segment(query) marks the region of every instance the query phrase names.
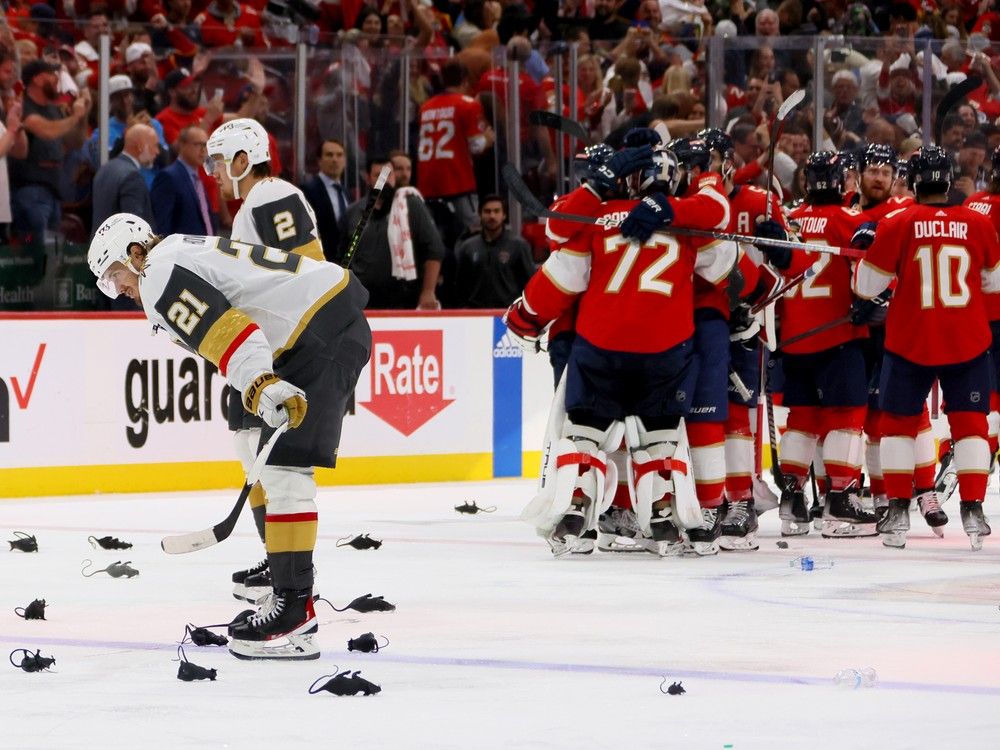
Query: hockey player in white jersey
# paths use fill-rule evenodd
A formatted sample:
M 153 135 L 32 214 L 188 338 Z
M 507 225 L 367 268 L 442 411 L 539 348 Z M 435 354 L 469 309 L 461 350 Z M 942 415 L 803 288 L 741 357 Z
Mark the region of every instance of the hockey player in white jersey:
M 324 254 L 319 239 L 315 214 L 302 192 L 289 182 L 271 174 L 268 132 L 259 122 L 249 118 L 241 118 L 228 121 L 214 130 L 207 142 L 209 160 L 206 169 L 216 177 L 224 200 L 244 199 L 233 220 L 231 240 L 262 245 L 322 261 Z M 249 471 L 261 434 L 261 420 L 241 408 L 241 394 L 233 390 L 229 400 L 228 419 L 237 453 L 245 471 Z M 270 572 L 265 559 L 232 575 L 234 597 L 254 603 L 268 594 L 271 588 Z M 260 538 L 264 542 L 264 522 L 267 506 L 266 494 L 259 482 L 251 490 L 249 502 Z
M 269 499 L 265 521 L 267 558 L 274 590 L 255 614 L 237 620 L 230 626 L 231 652 L 242 659 L 318 659 L 319 647 L 312 641 L 318 627 L 313 607 L 313 554 L 317 530 L 315 466 L 334 467 L 346 404 L 369 357 L 371 333 L 363 312 L 368 292 L 349 272 L 339 266 L 275 248 L 214 237 L 156 236 L 144 220 L 131 214 L 115 214 L 98 229 L 88 252 L 88 263 L 100 289 L 113 298 L 124 293 L 140 305 L 156 330 L 165 330 L 176 341 L 215 364 L 241 398 L 244 408 L 264 419 L 264 437 L 286 421 L 291 429 L 277 440 L 260 479 Z

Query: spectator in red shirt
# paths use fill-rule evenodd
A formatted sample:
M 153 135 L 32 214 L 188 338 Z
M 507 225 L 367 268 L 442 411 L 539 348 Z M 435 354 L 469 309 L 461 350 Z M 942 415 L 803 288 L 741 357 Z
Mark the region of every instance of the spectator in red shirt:
M 227 47 L 231 46 L 254 47 L 264 47 L 265 43 L 262 31 L 260 14 L 249 5 L 232 0 L 213 0 L 202 14 L 195 18 L 195 24 L 200 24 L 202 42 L 207 47 Z
M 223 105 L 221 96 L 214 97 L 208 103 L 208 107 L 199 106 L 202 90 L 200 82 L 186 69 L 182 68 L 169 72 L 164 81 L 166 94 L 169 98 L 169 104 L 155 117 L 162 125 L 167 143 L 173 145 L 184 128 L 195 125 L 210 133 L 221 121 Z

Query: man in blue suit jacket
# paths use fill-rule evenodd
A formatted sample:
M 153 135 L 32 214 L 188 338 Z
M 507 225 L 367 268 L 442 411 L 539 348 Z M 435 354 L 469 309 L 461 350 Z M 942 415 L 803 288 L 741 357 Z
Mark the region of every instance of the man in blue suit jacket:
M 177 142 L 178 156 L 176 161 L 155 176 L 151 193 L 156 231 L 162 235 L 178 233 L 192 235 L 214 235 L 216 228 L 216 221 L 211 212 L 209 199 L 201 179 L 200 173 L 207 157 L 207 133 L 200 128 L 192 126 L 181 131 Z

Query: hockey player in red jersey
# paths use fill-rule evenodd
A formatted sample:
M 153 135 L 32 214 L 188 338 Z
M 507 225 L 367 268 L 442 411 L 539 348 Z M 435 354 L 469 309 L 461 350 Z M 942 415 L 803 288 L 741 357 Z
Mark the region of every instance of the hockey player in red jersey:
M 699 372 L 686 421 L 687 435 L 690 445 L 698 500 L 706 519 L 707 532 L 691 529 L 688 538 L 692 552 L 704 555 L 717 554 L 726 473 L 724 424 L 727 417 L 729 370 L 729 300 L 725 291 L 717 290 L 711 281 L 695 277 L 694 353 L 699 365 Z M 678 191 L 688 201 L 703 201 L 709 210 L 685 212 L 685 223 L 705 229 L 727 230 L 730 223 L 729 205 L 720 174 L 710 171 L 712 157 L 707 142 L 699 138 L 681 138 L 671 142 L 668 147 L 678 159 L 681 175 Z M 626 221 L 621 232 L 627 239 L 634 234 L 639 241 L 645 239 L 642 226 L 635 229 Z M 643 211 L 644 205 L 640 204 L 635 213 Z
M 916 459 L 914 446 L 923 407 L 935 378 L 940 380 L 954 445 L 954 461 L 958 472 L 961 521 L 975 551 L 991 530 L 982 512 L 989 466 L 987 417 L 992 374 L 989 353 L 991 335 L 983 293 L 1000 289 L 1000 242 L 990 219 L 967 207 L 946 205 L 953 167 L 948 153 L 938 147 L 923 147 L 910 159 L 909 180 L 918 205 L 884 218 L 865 259 L 859 263 L 853 286 L 859 297 L 872 300 L 897 281 L 886 324 L 885 354 L 879 384 L 879 401 L 883 414 L 880 453 L 890 504 L 887 512 L 877 525 L 886 545 L 904 547 Z
M 693 274 L 717 283 L 727 275 L 735 259 L 735 247 L 727 243 L 708 243 L 655 230 L 642 242 L 628 240 L 616 227 L 595 226 L 551 255 L 504 317 L 512 333 L 532 347 L 547 325 L 579 299 L 577 331 L 566 373 L 566 409 L 568 417 L 556 449 L 555 478 L 549 494 L 539 494 L 527 512 L 557 555 L 574 551 L 610 501 L 608 491 L 618 481 L 605 452 L 618 447 L 623 431 L 631 455 L 630 476 L 638 522 L 650 551 L 662 556 L 681 554 L 685 550 L 680 526 L 705 528 L 705 517 L 690 509 L 695 502 L 684 431 L 679 429 L 697 374 L 693 361 Z M 690 216 L 700 204 L 672 197 L 680 179 L 676 157 L 666 149 L 654 153 L 654 167 L 641 173 L 638 186 L 644 200 L 613 200 L 604 204 L 602 215 L 611 220 L 635 216 L 638 204 L 645 202 L 647 217 L 656 216 L 658 229 L 669 226 L 675 206 Z M 670 324 L 651 325 L 652 320 Z
M 792 252 L 786 248 L 762 246 L 763 253 L 790 279 L 812 267 L 813 275 L 781 297 L 778 313 L 781 325 L 780 345 L 784 378 L 783 404 L 789 409 L 788 425 L 780 444 L 780 466 L 787 485 L 782 489 L 781 514 L 783 535 L 808 534 L 810 519 L 803 491 L 819 442 L 828 483 L 821 528 L 824 537 L 850 537 L 875 535 L 875 517 L 861 509 L 860 478 L 863 447 L 862 429 L 866 410 L 867 393 L 864 354 L 860 340 L 867 338 L 867 329 L 848 320 L 853 300 L 850 287 L 852 268 L 849 259 L 829 254 Z M 804 169 L 807 194 L 805 202 L 791 213 L 790 218 L 799 225 L 802 239 L 811 243 L 841 246 L 848 244 L 858 222 L 858 213 L 842 206 L 844 166 L 838 154 L 829 151 L 810 154 Z M 804 338 L 803 334 L 840 319 L 845 322 Z
M 914 205 L 914 200 L 909 197 L 892 197 L 893 185 L 899 182 L 900 169 L 896 151 L 890 145 L 871 144 L 860 155 L 860 193 L 855 205 L 861 212 L 861 222 L 851 242 L 852 247 L 866 249 L 871 243 L 877 223 L 894 211 Z M 884 351 L 884 315 L 875 315 L 870 327 L 870 337 L 865 345 L 869 390 L 868 410 L 864 430 L 867 437 L 865 460 L 877 517 L 883 515 L 888 506 L 879 455 L 881 412 L 878 405 L 878 388 L 880 369 Z M 924 408 L 916 444 L 917 466 L 914 475 L 914 496 L 926 521 L 937 534 L 942 534 L 941 528 L 948 520 L 946 513 L 941 509 L 940 500 L 934 488 L 937 453 L 928 411 Z
M 991 396 L 991 409 L 988 420 L 989 424 L 989 443 L 991 459 L 995 458 L 998 450 L 998 432 L 1000 432 L 1000 381 L 1000 293 L 987 293 L 984 297 L 992 335 L 991 354 L 994 370 L 994 390 Z M 991 159 L 992 165 L 989 184 L 987 190 L 975 193 L 966 200 L 964 205 L 985 215 L 991 220 L 995 228 L 1000 232 L 1000 146 L 993 151 Z

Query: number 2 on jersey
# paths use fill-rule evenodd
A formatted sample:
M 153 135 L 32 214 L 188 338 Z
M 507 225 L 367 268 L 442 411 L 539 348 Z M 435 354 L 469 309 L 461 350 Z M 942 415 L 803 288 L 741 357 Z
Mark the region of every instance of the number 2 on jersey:
M 629 242 L 620 235 L 613 235 L 605 238 L 604 250 L 605 254 L 624 251 L 606 287 L 608 293 L 619 293 L 639 257 L 641 251 L 661 251 L 660 256 L 655 260 L 639 275 L 638 291 L 652 292 L 670 296 L 674 284 L 659 277 L 671 267 L 680 258 L 680 248 L 676 239 L 666 234 L 654 234 L 650 242 L 641 246 L 636 242 Z

